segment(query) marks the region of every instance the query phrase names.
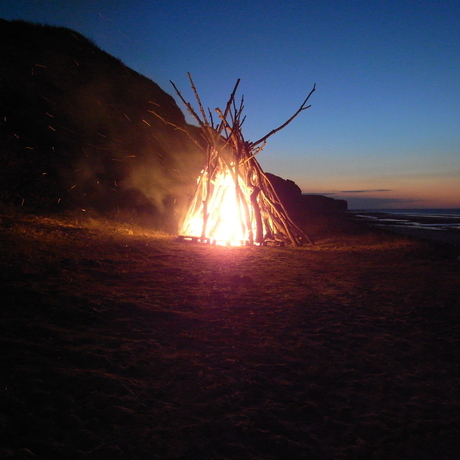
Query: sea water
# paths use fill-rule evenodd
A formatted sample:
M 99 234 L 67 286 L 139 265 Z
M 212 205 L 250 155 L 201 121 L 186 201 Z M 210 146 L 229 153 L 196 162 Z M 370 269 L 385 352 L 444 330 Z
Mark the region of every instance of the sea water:
M 398 232 L 430 239 L 435 239 L 439 241 L 448 241 L 455 244 L 460 244 L 460 208 L 451 208 L 449 209 L 390 209 L 350 211 L 357 219 L 362 220 L 373 226 L 384 228 Z
M 449 209 L 388 209 L 374 210 L 352 211 L 356 217 L 360 217 L 365 219 L 374 220 L 376 224 L 388 225 L 405 226 L 423 228 L 435 230 L 460 230 L 460 208 Z

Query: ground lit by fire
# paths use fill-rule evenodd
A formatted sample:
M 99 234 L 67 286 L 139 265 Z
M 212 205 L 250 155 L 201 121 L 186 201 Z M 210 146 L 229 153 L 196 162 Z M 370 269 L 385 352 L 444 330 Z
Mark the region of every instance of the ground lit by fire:
M 459 450 L 459 291 L 460 275 L 456 257 L 425 244 L 392 235 L 359 233 L 355 227 L 346 235 L 342 219 L 315 230 L 317 244 L 298 248 L 224 247 L 178 243 L 173 236 L 161 236 L 134 226 L 88 219 L 87 212 L 62 220 L 25 215 L 0 217 L 2 312 L 1 318 L 4 371 L 1 375 L 3 444 L 0 448 L 1 458 L 76 459 L 162 459 L 309 458 L 314 459 L 399 458 L 455 458 Z

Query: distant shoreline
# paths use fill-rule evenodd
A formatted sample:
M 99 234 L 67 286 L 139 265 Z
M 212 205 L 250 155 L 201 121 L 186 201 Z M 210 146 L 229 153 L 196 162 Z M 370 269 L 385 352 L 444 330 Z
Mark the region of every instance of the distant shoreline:
M 350 210 L 349 213 L 353 215 L 356 220 L 363 222 L 372 227 L 382 229 L 394 233 L 417 238 L 433 242 L 452 245 L 460 248 L 460 209 L 455 208 L 446 210 L 440 209 L 428 209 L 424 210 L 420 209 L 394 210 Z

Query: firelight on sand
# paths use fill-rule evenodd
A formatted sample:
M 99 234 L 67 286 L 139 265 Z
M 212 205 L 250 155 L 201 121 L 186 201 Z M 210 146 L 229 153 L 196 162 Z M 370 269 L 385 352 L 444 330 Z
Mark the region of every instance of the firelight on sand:
M 179 237 L 183 239 L 215 244 L 236 245 L 265 245 L 269 243 L 282 245 L 287 242 L 298 246 L 305 242 L 312 243 L 311 239 L 292 221 L 273 187 L 255 157 L 263 148 L 268 137 L 285 127 L 302 111 L 311 106 L 305 106 L 315 87 L 311 91 L 298 110 L 283 124 L 255 142 L 246 142 L 242 134 L 241 127 L 245 119 L 242 115 L 244 104 L 243 97 L 239 105 L 236 104 L 235 95 L 240 79 L 236 84 L 224 110 L 216 109 L 220 121 L 216 125 L 210 111 L 206 114 L 193 82 L 189 73 L 189 78 L 198 104 L 201 117 L 184 98 L 172 82 L 176 92 L 200 126 L 205 143 L 206 162 L 197 182 L 197 187 L 184 220 Z

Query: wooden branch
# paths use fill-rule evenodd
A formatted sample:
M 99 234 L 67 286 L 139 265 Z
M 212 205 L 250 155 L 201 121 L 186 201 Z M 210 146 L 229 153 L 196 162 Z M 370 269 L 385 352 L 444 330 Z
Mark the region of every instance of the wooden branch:
M 203 122 L 207 125 L 209 125 L 209 123 L 207 119 L 205 111 L 203 107 L 199 96 L 190 73 L 188 72 L 187 74 L 193 91 L 201 112 L 203 118 Z
M 231 126 L 219 108 L 217 108 L 215 109 L 218 114 L 220 119 L 221 119 L 221 122 L 219 126 L 221 126 L 221 131 L 225 131 L 224 132 L 223 136 L 226 141 L 226 145 L 227 145 L 232 141 L 233 141 L 235 133 L 239 132 L 239 128 L 237 124 L 233 123 Z
M 273 185 L 263 171 L 256 159 L 253 159 L 253 166 L 256 170 L 259 178 L 264 181 L 262 189 L 263 193 L 271 195 L 267 201 L 269 203 L 276 214 L 280 215 L 282 221 L 287 230 L 291 240 L 295 245 L 299 246 L 300 244 L 297 238 L 295 238 L 290 229 L 294 229 L 298 234 L 305 238 L 308 243 L 313 245 L 314 243 L 308 234 L 302 230 L 293 222 L 273 186 Z M 276 209 L 275 202 L 280 208 L 280 210 Z
M 257 147 L 255 151 L 251 151 L 250 155 L 245 158 L 242 163 L 243 164 L 249 161 L 255 157 L 261 151 L 262 151 L 265 145 L 265 143 L 261 146 Z
M 180 92 L 174 83 L 170 80 L 170 82 L 174 88 L 178 96 L 187 108 L 187 109 L 192 116 L 193 116 L 200 126 L 200 127 L 204 128 L 206 126 L 205 124 L 196 113 L 190 103 L 185 100 Z
M 208 109 L 208 115 L 210 120 L 210 124 L 213 129 L 214 127 L 214 122 L 212 113 L 208 107 L 207 111 Z
M 263 236 L 263 228 L 260 208 L 258 203 L 257 198 L 261 190 L 261 189 L 253 185 L 253 191 L 250 196 L 250 199 L 252 206 L 254 214 L 256 226 L 256 236 L 255 241 L 260 244 L 262 244 L 264 239 Z
M 245 199 L 244 195 L 241 189 L 242 188 L 238 186 L 238 191 L 241 198 L 241 202 L 243 206 L 244 210 L 246 227 L 247 227 L 249 245 L 254 243 L 253 231 L 251 223 L 251 218 L 248 204 Z
M 311 95 L 312 95 L 316 88 L 316 84 L 314 84 L 313 88 L 310 92 L 309 94 L 300 107 L 287 121 L 277 128 L 272 130 L 266 135 L 257 141 L 252 143 L 251 146 L 253 147 L 261 143 L 266 141 L 268 138 L 288 125 L 291 121 L 295 119 L 300 112 L 307 109 L 311 107 L 311 105 L 307 106 L 305 106 Z
M 230 110 L 234 100 L 236 92 L 240 82 L 240 79 L 237 79 L 237 81 L 232 92 L 226 105 L 226 107 L 223 116 L 225 120 Z

